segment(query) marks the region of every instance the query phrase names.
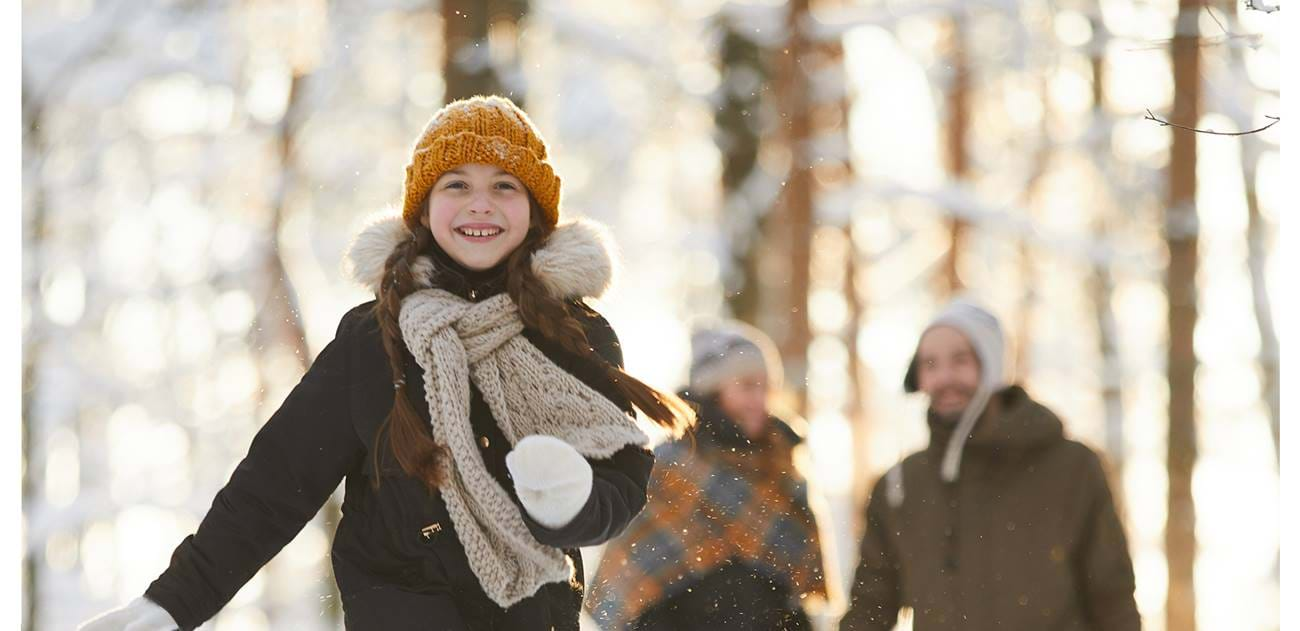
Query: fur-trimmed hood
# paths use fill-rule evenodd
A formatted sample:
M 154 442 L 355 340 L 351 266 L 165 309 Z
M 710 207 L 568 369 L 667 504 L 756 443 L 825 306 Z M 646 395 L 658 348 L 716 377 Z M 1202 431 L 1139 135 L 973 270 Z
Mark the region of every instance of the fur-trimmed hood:
M 617 263 L 616 248 L 607 228 L 599 223 L 586 218 L 563 222 L 533 254 L 531 263 L 533 272 L 555 298 L 565 299 L 599 297 L 607 291 L 614 279 Z M 349 278 L 377 294 L 382 278 L 385 263 L 396 247 L 411 236 L 400 215 L 394 212 L 383 212 L 372 217 L 354 238 L 344 259 L 345 272 Z M 431 288 L 436 270 L 435 260 L 422 254 L 412 268 L 419 285 Z

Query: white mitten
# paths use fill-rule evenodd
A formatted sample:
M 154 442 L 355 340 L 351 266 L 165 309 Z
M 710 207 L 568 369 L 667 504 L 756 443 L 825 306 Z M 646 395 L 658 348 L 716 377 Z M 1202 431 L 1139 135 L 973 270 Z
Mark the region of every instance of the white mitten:
M 547 435 L 529 435 L 520 440 L 506 457 L 506 464 L 522 504 L 531 517 L 548 528 L 557 529 L 571 522 L 588 500 L 592 487 L 592 469 L 586 459 L 575 449 L 563 440 Z
M 165 609 L 142 596 L 120 608 L 112 610 L 82 624 L 77 631 L 175 631 L 180 627 Z

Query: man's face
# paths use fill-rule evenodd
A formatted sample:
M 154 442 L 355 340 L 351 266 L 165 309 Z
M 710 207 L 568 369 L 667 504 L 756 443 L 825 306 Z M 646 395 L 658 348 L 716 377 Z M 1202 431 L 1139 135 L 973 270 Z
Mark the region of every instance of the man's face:
M 981 370 L 978 358 L 968 339 L 956 329 L 938 325 L 924 334 L 918 347 L 918 369 L 917 374 L 919 390 L 929 395 L 931 410 L 942 418 L 957 419 L 970 403 L 979 384 Z

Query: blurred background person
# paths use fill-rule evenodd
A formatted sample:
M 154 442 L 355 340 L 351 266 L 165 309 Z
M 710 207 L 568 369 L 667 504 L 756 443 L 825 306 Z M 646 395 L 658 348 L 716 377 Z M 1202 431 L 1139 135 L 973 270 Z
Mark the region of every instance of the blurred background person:
M 889 470 L 876 485 L 867 510 L 867 529 L 852 587 L 850 608 L 840 624 L 841 631 L 886 631 L 895 627 L 901 607 L 913 609 L 917 631 L 1039 631 L 1137 631 L 1141 625 L 1134 598 L 1134 574 L 1124 530 L 1117 515 L 1101 460 L 1091 449 L 1064 436 L 1061 422 L 1052 411 L 1033 400 L 1021 387 L 1006 384 L 1003 367 L 1003 332 L 995 316 L 971 302 L 959 300 L 950 303 L 926 328 L 904 382 L 907 392 L 923 392 L 929 400 L 930 445 Z
M 793 451 L 803 442 L 799 431 L 769 411 L 770 394 L 780 385 L 782 371 L 771 341 L 756 328 L 728 320 L 695 330 L 691 339 L 690 386 L 680 395 L 698 408 L 699 425 L 693 437 L 666 443 L 657 448 L 647 506 L 625 535 L 608 545 L 586 606 L 601 628 L 643 631 L 812 629 L 801 603 L 807 598 L 824 599 L 827 593 L 820 542 L 804 479 L 794 466 Z

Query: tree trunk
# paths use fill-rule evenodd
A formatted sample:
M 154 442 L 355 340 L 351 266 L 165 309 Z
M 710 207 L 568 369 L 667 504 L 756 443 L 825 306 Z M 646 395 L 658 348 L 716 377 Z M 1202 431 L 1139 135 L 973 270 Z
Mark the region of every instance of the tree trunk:
M 849 420 L 853 433 L 853 481 L 852 494 L 854 506 L 865 506 L 870 492 L 869 463 L 867 456 L 873 431 L 871 417 L 867 411 L 869 400 L 867 394 L 868 382 L 866 368 L 860 358 L 858 339 L 865 316 L 865 309 L 859 273 L 860 258 L 850 228 L 848 232 L 848 249 L 844 282 L 844 291 L 848 306 L 848 326 L 845 335 L 846 350 L 848 355 L 849 401 Z M 854 523 L 854 532 L 862 532 L 864 524 Z M 866 513 L 855 511 L 854 519 L 860 521 Z
M 1166 531 L 1166 552 L 1168 564 L 1167 627 L 1169 631 L 1195 631 L 1194 568 L 1197 549 L 1195 530 L 1195 509 L 1192 494 L 1192 478 L 1198 452 L 1195 401 L 1195 374 L 1198 366 L 1193 343 L 1198 314 L 1197 306 L 1198 228 L 1196 197 L 1197 133 L 1171 128 L 1171 140 L 1165 230 L 1169 254 L 1166 284 L 1168 303 L 1168 351 L 1167 372 L 1169 392 L 1168 471 L 1168 509 Z M 1179 0 L 1179 12 L 1170 46 L 1174 84 L 1174 99 L 1169 121 L 1177 125 L 1196 126 L 1200 116 L 1200 63 L 1198 17 L 1202 3 L 1197 0 Z
M 1121 496 L 1123 491 L 1122 474 L 1125 461 L 1124 437 L 1123 370 L 1118 339 L 1118 327 L 1112 303 L 1115 286 L 1113 272 L 1102 263 L 1093 267 L 1089 285 L 1094 311 L 1102 369 L 1102 395 L 1105 418 L 1105 446 L 1117 496 Z M 1100 17 L 1100 6 L 1094 5 L 1096 12 L 1091 20 L 1094 37 L 1093 53 L 1090 59 L 1092 70 L 1092 126 L 1104 125 L 1103 133 L 1097 134 L 1089 153 L 1094 161 L 1094 172 L 1099 181 L 1096 189 L 1099 200 L 1094 204 L 1095 212 L 1092 223 L 1092 231 L 1098 243 L 1112 231 L 1115 206 L 1113 196 L 1105 192 L 1104 181 L 1106 170 L 1104 161 L 1115 159 L 1111 152 L 1111 128 L 1106 110 L 1104 43 L 1105 26 Z
M 23 457 L 21 471 L 21 487 L 23 512 L 29 516 L 38 502 L 33 459 L 35 440 L 36 420 L 33 408 L 37 387 L 38 359 L 41 355 L 43 332 L 37 330 L 35 313 L 41 308 L 39 301 L 39 289 L 36 283 L 27 282 L 24 291 L 29 299 L 33 314 L 33 324 L 24 334 L 24 342 L 22 351 L 21 416 L 21 440 Z M 34 556 L 39 548 L 30 541 L 32 534 L 29 530 L 24 537 L 23 548 L 23 629 L 27 631 L 38 628 L 39 600 L 39 573 L 41 565 Z M 31 232 L 26 235 L 24 248 L 42 249 L 44 227 L 43 212 L 39 201 L 34 204 Z M 35 276 L 30 271 L 23 276 Z
M 760 142 L 760 115 L 764 106 L 770 72 L 764 62 L 765 50 L 732 24 L 724 13 L 720 18 L 723 39 L 720 48 L 720 105 L 715 114 L 716 137 L 722 157 L 723 205 L 731 250 L 731 275 L 724 279 L 724 295 L 732 317 L 757 325 L 760 306 L 759 255 L 762 251 L 764 229 L 769 209 L 746 194 L 745 186 L 756 173 Z M 756 78 L 758 85 L 745 85 Z
M 853 533 L 862 533 L 866 525 L 862 521 L 871 486 L 869 452 L 872 429 L 867 411 L 868 397 L 867 369 L 861 359 L 858 340 L 865 317 L 866 303 L 863 287 L 865 257 L 861 256 L 853 237 L 853 208 L 830 209 L 834 219 L 843 222 L 842 228 L 846 244 L 842 290 L 847 308 L 847 322 L 841 336 L 847 355 L 848 394 L 845 413 L 852 435 L 852 481 L 849 491 L 852 504 Z M 814 107 L 816 124 L 811 133 L 826 140 L 825 146 L 845 148 L 842 154 L 828 150 L 819 152 L 815 173 L 819 191 L 830 204 L 852 204 L 853 200 L 843 192 L 855 180 L 848 131 L 851 108 L 851 96 L 846 88 L 818 95 Z M 847 82 L 843 42 L 840 36 L 818 42 L 818 49 L 824 57 L 824 68 L 817 71 L 824 76 L 834 73 Z M 841 7 L 843 0 L 826 0 L 822 7 Z
M 960 183 L 968 177 L 969 166 L 967 141 L 970 113 L 971 75 L 967 47 L 965 17 L 959 12 L 950 20 L 947 46 L 951 67 L 947 93 L 947 121 L 945 128 L 946 164 L 952 183 Z M 950 245 L 943 262 L 942 291 L 946 296 L 951 297 L 965 289 L 959 271 L 961 253 L 964 248 L 968 227 L 964 221 L 954 218 L 949 220 Z
M 1028 378 L 1033 338 L 1033 313 L 1038 300 L 1038 295 L 1034 249 L 1028 238 L 1022 238 L 1018 245 L 1022 285 L 1017 322 L 1014 372 L 1017 382 L 1023 383 Z M 1039 93 L 1044 104 L 1044 108 L 1038 132 L 1038 145 L 1020 199 L 1028 219 L 1032 222 L 1036 209 L 1038 188 L 1048 170 L 1054 150 L 1050 133 L 1051 111 L 1046 79 L 1039 80 Z M 955 266 L 951 278 L 956 278 Z
M 477 95 L 499 95 L 508 97 L 522 107 L 524 95 L 517 66 L 517 36 L 519 23 L 528 11 L 528 0 L 442 0 L 441 7 L 444 26 L 444 40 L 445 48 L 443 74 L 446 86 L 444 100 L 448 102 Z
M 269 231 L 272 246 L 266 254 L 264 273 L 268 284 L 267 295 L 258 317 L 262 330 L 269 331 L 268 342 L 287 344 L 292 348 L 304 370 L 311 364 L 296 296 L 283 261 L 279 244 L 279 235 L 287 209 L 288 195 L 296 183 L 296 169 L 293 163 L 294 139 L 297 127 L 304 76 L 295 72 L 291 79 L 287 100 L 286 110 L 277 130 L 281 165 L 280 174 L 272 204 Z
M 1276 460 L 1280 470 L 1280 369 L 1279 342 L 1273 318 L 1272 306 L 1267 279 L 1267 265 L 1272 248 L 1271 227 L 1261 214 L 1256 187 L 1258 165 L 1265 150 L 1264 143 L 1254 134 L 1248 134 L 1240 137 L 1242 175 L 1248 214 L 1248 267 L 1250 276 L 1254 310 L 1260 341 L 1258 361 L 1262 375 L 1262 393 L 1269 412 L 1269 420 Z M 1242 47 L 1229 46 L 1234 76 L 1248 77 Z M 1239 129 L 1249 129 L 1254 111 L 1255 98 L 1247 97 L 1236 122 Z M 1230 2 L 1225 10 L 1236 18 L 1239 11 L 1236 2 Z
M 780 134 L 790 152 L 790 170 L 777 206 L 777 215 L 769 225 L 768 240 L 782 256 L 788 270 L 781 313 L 777 316 L 778 344 L 788 377 L 787 383 L 795 396 L 796 413 L 803 415 L 807 412 L 806 378 L 807 370 L 806 352 L 812 338 L 807 308 L 811 278 L 810 271 L 813 210 L 811 165 L 809 146 L 811 127 L 809 100 L 811 86 L 804 58 L 811 48 L 803 28 L 810 18 L 809 0 L 793 0 L 789 5 L 786 24 L 788 38 L 786 47 L 778 53 L 776 84 L 781 124 Z
M 1258 166 L 1265 149 L 1264 144 L 1254 133 L 1240 137 L 1241 165 L 1244 191 L 1248 215 L 1247 238 L 1247 262 L 1250 278 L 1254 311 L 1260 342 L 1258 361 L 1262 379 L 1261 393 L 1268 410 L 1276 466 L 1280 472 L 1280 366 L 1279 343 L 1273 319 L 1272 305 L 1268 285 L 1268 262 L 1272 248 L 1271 227 L 1261 213 L 1256 186 Z M 1255 100 L 1252 94 L 1234 116 L 1239 129 L 1249 129 L 1255 108 Z M 1249 82 L 1243 51 L 1240 47 L 1229 47 L 1232 62 L 1231 73 Z M 1280 547 L 1275 554 L 1271 574 L 1276 583 L 1280 578 Z M 1236 2 L 1229 2 L 1224 10 L 1234 17 L 1233 24 L 1237 24 L 1239 9 Z
M 39 384 L 36 379 L 43 350 L 44 329 L 41 315 L 39 271 L 42 267 L 39 254 L 34 254 L 34 269 L 23 269 L 24 293 L 27 297 L 32 313 L 30 326 L 23 335 L 21 399 L 21 439 L 22 449 L 21 486 L 23 513 L 30 516 L 39 501 L 33 461 L 37 420 L 33 409 Z M 23 72 L 22 92 L 23 148 L 28 157 L 24 162 L 24 177 L 29 171 L 34 175 L 26 184 L 31 195 L 30 206 L 24 209 L 26 223 L 23 237 L 24 249 L 37 253 L 43 251 L 47 230 L 46 217 L 48 211 L 41 182 L 42 158 L 46 153 L 41 124 L 44 112 L 43 104 L 35 98 Z M 22 630 L 29 631 L 40 628 L 40 571 L 43 566 L 37 555 L 44 548 L 31 540 L 30 529 L 23 538 L 22 593 Z
M 1248 260 L 1255 315 L 1260 338 L 1260 347 L 1258 359 L 1262 375 L 1262 393 L 1268 408 L 1275 457 L 1280 469 L 1280 367 L 1279 342 L 1273 320 L 1271 301 L 1267 281 L 1267 265 L 1270 249 L 1270 230 L 1267 222 L 1261 215 L 1256 191 L 1255 180 L 1261 149 L 1250 145 L 1258 145 L 1259 141 L 1246 137 L 1242 144 L 1242 163 L 1248 213 Z
M 265 296 L 257 316 L 256 349 L 272 349 L 286 346 L 292 349 L 304 374 L 312 362 L 296 292 L 283 260 L 279 239 L 288 204 L 289 195 L 297 183 L 297 169 L 294 163 L 295 139 L 301 118 L 303 86 L 306 76 L 295 70 L 291 78 L 286 109 L 277 129 L 280 161 L 280 176 L 272 203 L 269 230 L 271 245 L 264 261 Z M 333 577 L 331 560 L 327 555 L 322 558 L 321 572 L 328 580 L 329 597 L 323 605 L 323 612 L 336 626 L 341 622 L 340 597 Z M 329 526 L 338 523 L 341 511 L 337 501 L 330 496 L 315 518 L 332 541 L 333 531 Z M 259 368 L 260 393 L 267 392 L 264 371 Z M 257 409 L 263 409 L 264 401 L 258 401 Z M 269 570 L 275 572 L 274 561 Z

